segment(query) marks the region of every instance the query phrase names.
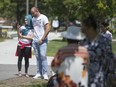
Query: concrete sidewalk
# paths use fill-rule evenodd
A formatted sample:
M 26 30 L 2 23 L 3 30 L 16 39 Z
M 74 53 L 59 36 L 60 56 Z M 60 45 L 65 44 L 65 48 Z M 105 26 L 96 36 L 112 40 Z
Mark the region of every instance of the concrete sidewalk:
M 7 41 L 1 42 L 0 43 L 0 48 L 1 46 L 0 51 L 0 80 L 8 79 L 9 78 L 16 77 L 17 71 L 17 57 L 15 55 L 17 45 L 18 41 L 18 39 L 16 36 L 15 38 L 6 40 Z M 36 72 L 36 59 L 34 55 L 33 55 L 31 59 L 30 60 L 29 74 L 34 75 Z M 57 39 L 62 36 L 60 35 L 62 34 L 58 33 L 50 32 L 48 36 L 48 40 L 52 40 Z M 48 66 L 49 64 L 50 65 L 52 60 L 54 58 L 52 57 L 47 57 L 48 62 Z M 50 66 L 49 65 L 48 71 L 49 76 L 51 71 L 50 67 Z M 23 61 L 23 66 L 24 64 L 24 59 Z M 23 70 L 24 72 L 24 69 Z
M 2 80 L 9 79 L 14 77 L 18 77 L 18 73 L 17 70 L 18 72 L 17 65 L 15 64 L 0 64 L 0 80 Z M 33 77 L 36 73 L 36 65 L 30 65 L 29 68 L 28 73 L 30 77 Z M 52 67 L 48 66 L 48 75 L 51 76 L 52 75 L 51 68 Z M 24 68 L 24 64 L 22 67 L 22 74 L 24 74 L 25 69 Z

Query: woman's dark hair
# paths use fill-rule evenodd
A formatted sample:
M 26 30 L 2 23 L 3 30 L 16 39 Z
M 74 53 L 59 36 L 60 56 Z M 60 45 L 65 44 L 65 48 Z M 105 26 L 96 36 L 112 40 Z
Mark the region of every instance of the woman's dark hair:
M 104 21 L 105 22 L 100 23 L 105 27 L 108 27 L 109 25 L 109 23 Z
M 82 24 L 86 25 L 84 26 L 93 27 L 96 31 L 97 29 L 97 23 L 93 15 L 89 15 L 86 19 L 82 21 Z

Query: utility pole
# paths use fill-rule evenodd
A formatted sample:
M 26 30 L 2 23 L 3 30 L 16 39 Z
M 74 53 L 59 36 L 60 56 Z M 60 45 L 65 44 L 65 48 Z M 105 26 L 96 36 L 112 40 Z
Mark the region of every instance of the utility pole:
M 37 0 L 35 0 L 35 7 L 37 7 Z
M 29 13 L 29 0 L 26 0 L 26 15 L 30 14 Z
M 19 0 L 17 0 L 17 21 L 19 21 Z

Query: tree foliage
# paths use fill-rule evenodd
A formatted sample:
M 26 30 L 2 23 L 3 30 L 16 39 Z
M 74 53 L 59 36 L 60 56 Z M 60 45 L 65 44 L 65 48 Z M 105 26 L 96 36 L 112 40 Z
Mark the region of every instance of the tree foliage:
M 55 15 L 62 16 L 66 17 L 70 19 L 77 19 L 81 20 L 83 19 L 90 14 L 96 15 L 95 16 L 98 20 L 111 19 L 111 18 L 116 16 L 116 0 L 43 0 L 50 6 L 48 7 L 52 9 L 50 10 L 52 15 Z
M 116 17 L 116 0 L 38 0 L 38 7 L 40 11 L 50 17 L 58 16 L 61 20 L 67 19 L 70 20 L 76 19 L 81 20 L 88 16 L 90 14 L 96 15 L 95 16 L 98 20 L 102 20 L 109 19 L 109 20 L 114 17 Z M 11 20 L 17 19 L 18 16 L 18 21 L 19 21 L 24 18 L 24 15 L 26 15 L 26 0 L 0 0 L 0 16 L 3 17 L 7 18 Z M 35 0 L 29 0 L 29 6 L 30 8 L 35 5 Z M 19 5 L 19 8 L 17 8 L 17 5 Z
M 12 2 L 10 1 L 12 0 L 0 0 L 0 16 L 4 18 L 11 19 L 15 19 L 17 10 L 16 7 L 17 4 Z

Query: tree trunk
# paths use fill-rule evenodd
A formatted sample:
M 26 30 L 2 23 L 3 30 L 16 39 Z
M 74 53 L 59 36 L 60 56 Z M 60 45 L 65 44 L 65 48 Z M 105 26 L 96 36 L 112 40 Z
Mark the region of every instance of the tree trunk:
M 0 39 L 2 36 L 2 28 L 0 26 Z

